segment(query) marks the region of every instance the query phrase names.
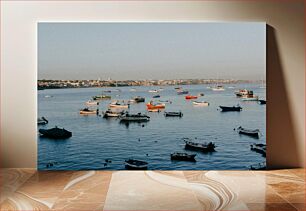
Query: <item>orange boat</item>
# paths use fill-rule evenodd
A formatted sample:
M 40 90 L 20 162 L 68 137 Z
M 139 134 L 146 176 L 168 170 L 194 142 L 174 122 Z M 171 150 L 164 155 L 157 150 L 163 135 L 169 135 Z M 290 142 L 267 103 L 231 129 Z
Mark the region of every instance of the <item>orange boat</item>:
M 148 103 L 146 106 L 148 107 L 146 108 L 150 110 L 155 109 L 164 109 L 165 108 L 165 104 L 163 103 L 153 104 L 153 102 Z
M 197 99 L 199 97 L 196 96 L 189 95 L 185 96 L 186 101 L 187 100 L 192 99 Z

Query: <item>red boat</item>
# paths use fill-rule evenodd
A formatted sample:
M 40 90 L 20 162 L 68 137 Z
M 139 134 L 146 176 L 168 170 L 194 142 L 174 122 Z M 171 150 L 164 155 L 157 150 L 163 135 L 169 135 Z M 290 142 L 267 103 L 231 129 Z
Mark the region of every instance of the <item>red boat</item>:
M 186 101 L 187 100 L 192 99 L 197 99 L 199 97 L 196 96 L 189 95 L 185 96 Z

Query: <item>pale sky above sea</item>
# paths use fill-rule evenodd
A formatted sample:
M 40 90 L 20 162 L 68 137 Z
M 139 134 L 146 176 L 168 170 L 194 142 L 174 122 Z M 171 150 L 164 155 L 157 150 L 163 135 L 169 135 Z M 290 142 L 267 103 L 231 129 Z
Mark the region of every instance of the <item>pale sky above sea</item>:
M 194 79 L 198 78 L 205 79 L 213 78 L 218 79 L 235 79 L 260 80 L 265 79 L 266 63 L 266 24 L 250 22 L 216 23 L 188 23 L 183 23 L 38 23 L 38 79 L 106 79 L 110 78 L 116 80 L 163 79 Z

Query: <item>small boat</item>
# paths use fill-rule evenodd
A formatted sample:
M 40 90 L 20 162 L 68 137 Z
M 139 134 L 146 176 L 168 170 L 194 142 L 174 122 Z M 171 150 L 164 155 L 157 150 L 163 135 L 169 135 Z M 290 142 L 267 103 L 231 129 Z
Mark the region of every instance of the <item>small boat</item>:
M 99 104 L 100 103 L 96 101 L 92 101 L 90 100 L 86 102 L 85 105 L 90 106 L 98 106 Z
M 203 94 L 205 93 L 199 93 L 198 96 L 200 96 L 200 97 L 205 95 Z
M 252 165 L 251 165 L 249 169 L 252 170 L 266 170 L 267 169 L 266 164 L 266 162 L 261 162 L 263 163 L 259 163 Z
M 182 89 L 182 87 L 176 87 L 173 89 L 178 90 Z
M 164 116 L 167 117 L 182 117 L 183 115 L 184 114 L 180 111 L 178 112 L 164 112 Z
M 190 92 L 187 90 L 179 90 L 178 89 L 177 94 L 180 95 L 188 94 Z
M 165 104 L 163 103 L 153 104 L 152 100 L 151 102 L 146 105 L 147 107 L 147 109 L 164 109 L 165 108 Z
M 98 96 L 93 96 L 92 98 L 94 101 L 99 100 L 107 100 L 111 99 L 111 96 L 107 95 L 96 95 Z
M 48 124 L 48 120 L 44 117 L 39 118 L 37 120 L 37 124 L 39 125 L 43 125 Z
M 81 112 L 78 113 L 86 115 L 93 114 L 99 114 L 99 109 L 93 110 L 88 109 L 90 108 L 85 108 L 79 111 Z
M 139 113 L 137 114 L 132 114 L 126 113 L 126 114 L 120 117 L 120 122 L 146 122 L 150 120 L 150 117 L 144 114 Z
M 222 112 L 235 111 L 236 111 L 240 112 L 242 109 L 242 107 L 238 106 L 231 106 L 233 107 L 225 106 L 218 106 L 220 107 Z
M 265 105 L 266 104 L 266 100 L 259 100 L 259 102 L 261 105 Z
M 223 86 L 219 85 L 214 87 L 211 89 L 214 91 L 224 91 L 225 89 Z
M 241 134 L 247 135 L 252 137 L 259 138 L 260 134 L 260 133 L 259 129 L 254 129 L 254 130 L 242 128 L 240 125 L 237 129 L 238 133 Z
M 125 109 L 129 108 L 129 104 L 120 103 L 119 101 L 115 101 L 111 103 L 110 102 L 109 107 L 114 108 L 120 108 Z
M 235 92 L 235 93 L 237 97 L 241 97 L 248 94 L 249 92 L 249 90 L 245 89 L 240 89 L 240 90 Z
M 175 152 L 177 153 L 173 153 L 169 156 L 171 156 L 171 160 L 189 161 L 193 161 L 193 162 L 197 161 L 195 159 L 196 154 L 191 154 L 183 153 Z
M 189 141 L 188 139 L 186 140 L 185 141 L 185 149 L 200 151 L 207 152 L 214 152 L 215 150 L 215 144 L 213 142 L 205 143 L 200 143 Z
M 192 102 L 194 105 L 201 106 L 209 106 L 209 103 L 205 101 L 194 101 Z
M 154 93 L 158 93 L 158 90 L 150 90 L 147 92 Z
M 160 95 L 155 95 L 151 98 L 160 98 Z
M 147 109 L 148 112 L 161 112 L 161 110 L 159 109 Z
M 158 91 L 163 91 L 164 89 L 163 88 L 159 88 Z
M 186 98 L 184 99 L 188 100 L 193 99 L 197 99 L 199 97 L 197 96 L 188 95 L 184 97 Z
M 125 168 L 129 170 L 147 170 L 148 166 L 148 163 L 144 161 L 132 159 L 128 159 L 130 160 L 125 160 Z
M 119 117 L 123 115 L 125 112 L 123 111 L 119 111 L 121 112 L 114 111 L 110 109 L 108 109 L 108 110 L 104 112 L 103 118 L 115 117 Z
M 228 89 L 234 89 L 236 87 L 234 86 L 228 86 Z
M 109 90 L 104 90 L 103 92 L 107 93 L 111 93 L 113 91 Z
M 253 143 L 255 144 L 250 145 L 250 148 L 251 150 L 261 154 L 265 157 L 266 157 L 266 144 L 259 144 Z
M 46 95 L 43 97 L 48 98 L 52 98 L 54 96 L 50 95 Z
M 132 92 L 135 92 L 137 90 L 133 88 L 129 90 Z
M 158 102 L 163 103 L 167 103 L 171 104 L 173 102 L 169 100 L 158 100 Z
M 145 98 L 144 97 L 136 96 L 138 97 L 134 97 L 135 102 L 138 103 L 145 102 Z
M 248 91 L 248 93 L 244 95 L 241 96 L 241 99 L 244 101 L 258 101 L 258 96 L 254 95 L 253 91 Z
M 39 129 L 39 132 L 42 136 L 51 138 L 56 139 L 63 139 L 68 138 L 72 136 L 72 133 L 70 131 L 66 130 L 63 128 L 61 129 L 57 127 L 50 129 Z

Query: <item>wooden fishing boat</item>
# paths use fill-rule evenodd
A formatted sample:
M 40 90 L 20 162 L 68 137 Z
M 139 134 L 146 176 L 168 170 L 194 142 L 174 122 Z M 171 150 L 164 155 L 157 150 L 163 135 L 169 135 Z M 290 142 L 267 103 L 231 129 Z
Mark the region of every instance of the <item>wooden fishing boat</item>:
M 72 132 L 69 131 L 63 128 L 62 129 L 57 127 L 49 129 L 39 129 L 39 132 L 42 136 L 54 139 L 63 139 L 68 138 L 72 136 Z
M 196 161 L 195 158 L 196 154 L 191 154 L 183 153 L 175 152 L 177 153 L 173 153 L 170 155 L 171 159 L 172 160 L 187 161 L 191 161 L 195 162 Z
M 197 99 L 199 97 L 197 96 L 188 95 L 184 97 L 186 98 L 184 99 L 188 100 L 193 99 Z
M 244 101 L 258 101 L 258 96 L 254 95 L 253 91 L 248 91 L 248 93 L 244 95 L 241 96 L 241 99 Z
M 99 109 L 93 110 L 88 109 L 90 108 L 85 108 L 79 111 L 81 112 L 78 113 L 85 115 L 94 114 L 98 114 L 99 113 Z
M 240 112 L 242 109 L 242 107 L 238 106 L 234 106 L 230 107 L 226 106 L 218 106 L 220 107 L 222 112 L 235 111 L 236 111 Z
M 255 144 L 251 144 L 250 147 L 251 150 L 261 154 L 265 157 L 266 157 L 266 144 L 264 144 L 258 143 L 260 144 L 253 143 Z
M 215 147 L 216 147 L 214 143 L 213 142 L 205 143 L 201 143 L 190 141 L 188 140 L 190 139 L 186 139 L 184 140 L 185 142 L 185 149 L 193 150 L 197 151 L 208 152 L 213 152 L 215 151 Z
M 164 112 L 164 116 L 167 117 L 182 117 L 183 115 L 184 114 L 180 111 L 178 112 Z
M 235 92 L 235 93 L 237 97 L 241 97 L 248 94 L 249 92 L 249 90 L 245 89 L 240 89 L 240 90 Z
M 108 109 L 108 110 L 104 112 L 103 118 L 118 117 L 122 116 L 122 115 L 126 112 L 122 111 L 117 112 L 119 111 L 114 111 L 110 109 Z
M 37 124 L 39 125 L 43 125 L 48 124 L 48 120 L 44 117 L 39 118 L 37 120 Z
M 144 114 L 139 113 L 137 114 L 132 114 L 126 113 L 126 114 L 120 117 L 120 122 L 146 122 L 150 120 L 150 117 Z
M 125 109 L 129 108 L 129 104 L 120 103 L 119 101 L 115 101 L 111 103 L 110 102 L 109 107 L 114 108 L 118 108 Z
M 266 100 L 259 100 L 259 102 L 261 105 L 265 105 L 266 104 Z
M 133 159 L 128 159 L 130 160 L 125 160 L 125 168 L 129 170 L 147 170 L 148 168 L 148 163 L 144 161 Z
M 260 134 L 260 133 L 259 129 L 253 129 L 255 130 L 250 129 L 246 129 L 241 127 L 240 125 L 237 129 L 238 133 L 241 134 L 247 135 L 252 137 L 259 138 Z
M 151 102 L 146 105 L 147 107 L 147 109 L 164 109 L 165 108 L 165 104 L 163 103 L 153 104 L 152 100 Z
M 194 101 L 192 102 L 194 105 L 201 106 L 209 106 L 209 103 L 205 101 Z

